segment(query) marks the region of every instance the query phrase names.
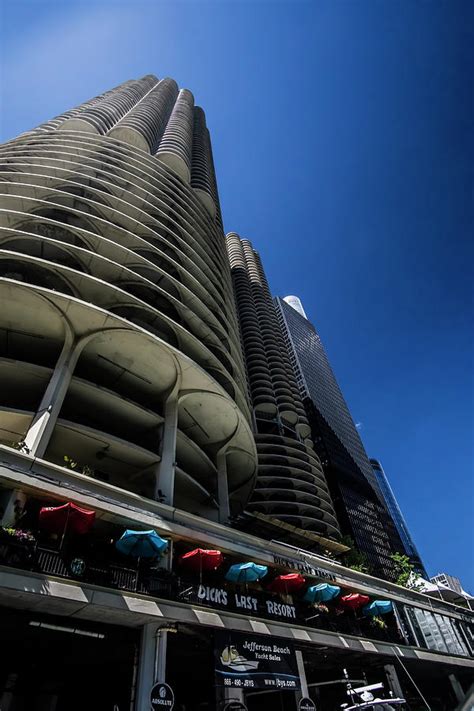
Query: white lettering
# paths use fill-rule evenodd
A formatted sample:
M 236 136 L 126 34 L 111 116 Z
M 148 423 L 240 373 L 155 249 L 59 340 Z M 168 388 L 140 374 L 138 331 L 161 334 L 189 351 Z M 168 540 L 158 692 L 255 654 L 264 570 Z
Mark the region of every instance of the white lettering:
M 200 600 L 204 600 L 218 604 L 227 605 L 227 591 L 220 589 L 207 587 L 209 586 L 199 585 L 197 595 Z
M 268 614 L 284 617 L 292 618 L 296 619 L 296 611 L 294 606 L 285 604 L 277 603 L 267 600 L 266 602 L 267 610 Z

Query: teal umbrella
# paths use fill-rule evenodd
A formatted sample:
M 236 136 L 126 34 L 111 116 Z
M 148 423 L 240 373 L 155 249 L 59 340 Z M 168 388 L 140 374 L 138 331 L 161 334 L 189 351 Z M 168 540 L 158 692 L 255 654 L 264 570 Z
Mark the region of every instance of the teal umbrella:
M 383 600 L 375 600 L 362 608 L 362 612 L 366 615 L 371 616 L 377 616 L 387 614 L 393 611 L 393 605 L 391 601 Z
M 252 562 L 246 562 L 248 563 L 235 564 L 230 567 L 225 576 L 226 580 L 238 583 L 245 583 L 258 581 L 266 575 L 268 571 L 268 567 L 263 565 L 259 565 Z
M 341 591 L 341 588 L 327 583 L 323 583 L 311 586 L 305 591 L 304 600 L 308 602 L 326 602 L 338 596 Z
M 142 531 L 126 530 L 121 537 L 115 544 L 116 548 L 123 554 L 138 558 L 151 558 L 159 556 L 166 551 L 169 542 L 160 537 L 154 530 Z

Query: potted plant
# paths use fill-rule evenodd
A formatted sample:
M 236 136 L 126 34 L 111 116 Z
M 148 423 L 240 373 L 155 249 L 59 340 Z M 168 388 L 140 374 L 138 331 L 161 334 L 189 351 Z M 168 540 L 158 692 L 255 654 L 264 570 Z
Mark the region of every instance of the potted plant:
M 4 542 L 16 543 L 27 546 L 32 545 L 36 543 L 36 539 L 34 535 L 29 531 L 18 529 L 11 527 L 0 527 L 0 535 Z

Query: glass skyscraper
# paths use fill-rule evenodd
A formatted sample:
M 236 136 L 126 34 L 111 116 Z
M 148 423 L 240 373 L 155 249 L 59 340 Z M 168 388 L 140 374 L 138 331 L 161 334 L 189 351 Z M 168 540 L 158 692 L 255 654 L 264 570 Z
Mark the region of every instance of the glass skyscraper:
M 370 459 L 371 465 L 376 476 L 385 501 L 404 546 L 405 553 L 410 559 L 413 564 L 416 571 L 427 580 L 428 576 L 422 562 L 416 547 L 410 534 L 405 520 L 392 489 L 387 478 L 382 466 L 378 460 L 374 459 Z
M 315 437 L 315 448 L 322 461 L 343 532 L 351 536 L 359 550 L 364 553 L 371 568 L 384 577 L 393 576 L 393 565 L 390 556 L 397 551 L 404 552 L 404 547 L 387 507 L 380 487 L 348 407 L 336 379 L 321 340 L 313 325 L 304 315 L 304 309 L 298 299 L 299 308 L 295 308 L 295 297 L 277 298 L 275 302 L 281 323 L 284 329 L 299 387 Z

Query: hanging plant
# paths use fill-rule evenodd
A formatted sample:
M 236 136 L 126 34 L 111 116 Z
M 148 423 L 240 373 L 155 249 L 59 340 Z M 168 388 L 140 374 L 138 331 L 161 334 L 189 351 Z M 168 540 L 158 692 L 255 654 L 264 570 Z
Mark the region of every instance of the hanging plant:
M 1 534 L 3 538 L 12 542 L 26 544 L 24 545 L 32 544 L 36 542 L 36 538 L 31 532 L 11 527 L 1 527 Z
M 379 616 L 373 616 L 371 619 L 371 623 L 376 627 L 380 629 L 385 629 L 387 628 L 387 624 L 383 618 Z
M 329 607 L 323 603 L 315 603 L 314 606 L 318 611 L 322 613 L 327 614 L 329 613 Z
M 67 455 L 64 455 L 63 458 L 64 465 L 63 466 L 68 469 L 73 470 L 77 467 L 77 462 Z
M 81 473 L 86 476 L 94 477 L 95 471 L 95 469 L 89 465 L 85 464 L 87 465 L 82 465 L 81 469 Z

